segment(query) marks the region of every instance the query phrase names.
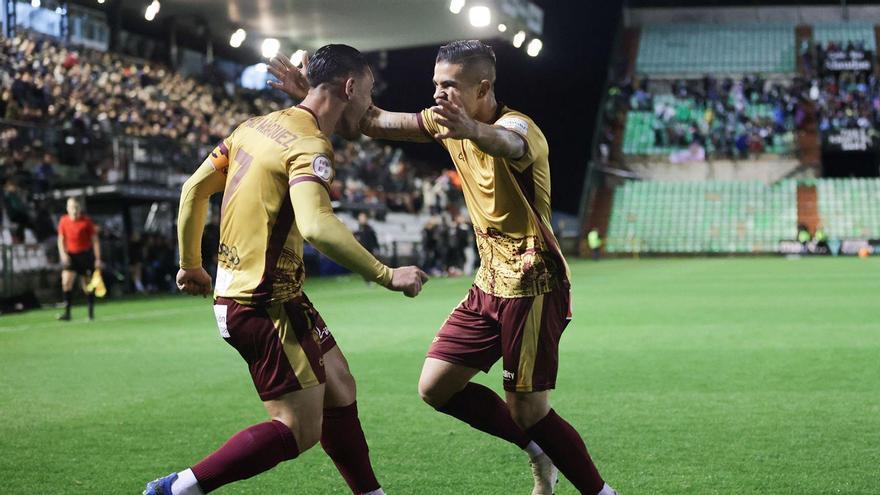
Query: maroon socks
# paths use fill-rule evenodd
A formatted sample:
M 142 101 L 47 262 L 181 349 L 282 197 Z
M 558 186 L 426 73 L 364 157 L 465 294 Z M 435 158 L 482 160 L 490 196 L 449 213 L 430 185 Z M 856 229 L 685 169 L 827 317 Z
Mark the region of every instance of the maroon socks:
M 298 457 L 299 450 L 295 437 L 287 426 L 277 421 L 270 421 L 249 427 L 233 436 L 216 451 L 191 468 L 203 492 L 207 493 L 232 482 L 249 478 L 272 468 L 281 462 Z
M 595 466 L 580 435 L 574 428 L 551 409 L 547 415 L 527 430 L 527 434 L 539 445 L 550 458 L 559 470 L 582 494 L 594 495 L 599 493 L 604 487 L 604 483 Z
M 376 490 L 380 487 L 372 468 L 369 457 L 369 450 L 358 416 L 357 403 L 355 402 L 348 406 L 324 409 L 321 444 L 326 453 L 333 461 L 354 494 L 366 493 Z
M 523 449 L 533 440 L 527 436 L 512 419 L 508 406 L 497 394 L 487 387 L 470 382 L 462 390 L 454 395 L 441 407 L 436 410 L 461 420 L 476 429 L 508 441 Z

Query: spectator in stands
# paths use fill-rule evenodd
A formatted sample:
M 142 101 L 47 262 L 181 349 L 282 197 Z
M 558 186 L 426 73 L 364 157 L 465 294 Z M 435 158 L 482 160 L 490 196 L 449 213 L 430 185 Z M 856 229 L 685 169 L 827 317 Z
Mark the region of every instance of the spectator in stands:
M 67 214 L 61 217 L 58 227 L 58 250 L 62 265 L 62 287 L 65 305 L 64 313 L 57 318 L 62 321 L 70 321 L 74 284 L 79 278 L 83 291 L 87 294 L 88 306 L 88 320 L 94 320 L 94 309 L 95 295 L 94 291 L 88 289 L 88 281 L 94 270 L 100 270 L 102 265 L 101 256 L 101 246 L 96 226 L 88 216 L 84 215 L 80 202 L 75 198 L 70 197 L 67 201 L 66 208 Z
M 451 276 L 460 276 L 463 274 L 471 274 L 473 269 L 468 264 L 469 259 L 468 252 L 474 246 L 473 227 L 469 222 L 465 215 L 460 214 L 455 218 L 455 222 L 450 237 L 450 245 L 447 259 L 448 273 Z
M 361 212 L 358 216 L 358 229 L 354 234 L 355 238 L 359 241 L 362 246 L 374 256 L 378 256 L 379 250 L 379 242 L 375 231 L 369 223 L 369 217 L 365 212 Z
M 140 233 L 136 231 L 130 235 L 128 245 L 129 271 L 134 290 L 139 293 L 145 293 L 145 288 L 143 282 L 143 273 L 144 245 L 142 241 L 142 237 Z
M 592 259 L 595 261 L 599 261 L 601 253 L 602 242 L 600 234 L 598 230 L 594 227 L 588 232 L 587 239 L 588 246 L 591 251 L 592 255 Z

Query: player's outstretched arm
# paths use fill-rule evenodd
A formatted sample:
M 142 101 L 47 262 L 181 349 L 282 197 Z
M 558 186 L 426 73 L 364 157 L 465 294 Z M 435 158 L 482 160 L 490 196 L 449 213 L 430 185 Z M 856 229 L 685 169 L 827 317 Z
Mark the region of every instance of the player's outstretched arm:
M 392 270 L 378 260 L 359 243 L 348 229 L 334 214 L 328 193 L 322 185 L 313 181 L 302 181 L 291 186 L 290 193 L 296 224 L 303 238 L 328 257 L 356 273 L 391 290 L 402 292 L 409 297 L 415 297 L 427 280 L 427 275 L 416 267 L 405 267 Z
M 226 176 L 215 169 L 210 159 L 205 160 L 192 176 L 184 183 L 181 194 L 178 218 L 178 237 L 180 257 L 180 270 L 177 276 L 177 285 L 181 291 L 194 295 L 207 295 L 211 290 L 211 278 L 202 267 L 201 252 L 201 240 L 208 211 L 209 199 L 212 194 L 223 191 L 225 187 Z
M 480 122 L 468 115 L 460 101 L 456 96 L 452 96 L 451 101 L 442 100 L 430 110 L 436 115 L 435 122 L 446 128 L 446 132 L 438 133 L 433 137 L 438 140 L 449 139 L 470 139 L 485 153 L 494 157 L 511 159 L 515 160 L 524 156 L 527 151 L 525 139 L 518 134 L 498 125 L 492 125 Z
M 397 141 L 422 142 L 431 142 L 432 140 L 425 132 L 419 124 L 418 119 L 418 114 L 412 113 L 391 112 L 379 108 L 373 105 L 366 112 L 360 123 L 360 129 L 362 133 L 372 138 L 385 139 Z

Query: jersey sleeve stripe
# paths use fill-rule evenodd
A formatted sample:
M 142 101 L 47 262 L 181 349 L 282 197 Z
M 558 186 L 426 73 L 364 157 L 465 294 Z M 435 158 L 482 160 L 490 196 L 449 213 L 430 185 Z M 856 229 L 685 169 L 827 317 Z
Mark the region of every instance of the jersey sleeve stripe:
M 315 176 L 307 175 L 303 175 L 290 180 L 289 182 L 289 186 L 293 186 L 299 183 L 304 182 L 313 182 L 321 184 L 330 195 L 330 189 L 326 182 Z

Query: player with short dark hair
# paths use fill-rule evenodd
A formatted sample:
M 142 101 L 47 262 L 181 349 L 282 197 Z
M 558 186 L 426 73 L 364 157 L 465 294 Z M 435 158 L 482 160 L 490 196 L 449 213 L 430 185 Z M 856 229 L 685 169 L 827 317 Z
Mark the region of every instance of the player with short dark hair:
M 304 280 L 303 241 L 308 241 L 327 256 L 373 282 L 415 298 L 427 278 L 417 267 L 390 269 L 367 252 L 333 213 L 328 189 L 335 176 L 332 146 L 328 138 L 333 132 L 350 139 L 359 136 L 358 123 L 371 103 L 373 75 L 359 51 L 344 45 L 328 45 L 316 51 L 307 75 L 314 84 L 300 105 L 246 121 L 217 147 L 182 188 L 178 226 L 181 257 L 177 283 L 182 291 L 192 294 L 208 294 L 212 281 L 201 265 L 200 241 L 211 194 L 223 191 L 214 310 L 220 334 L 246 360 L 255 386 L 271 420 L 240 431 L 212 454 L 188 469 L 148 483 L 145 494 L 184 495 L 207 493 L 234 481 L 252 477 L 304 452 L 319 441 L 354 493 L 376 495 L 384 493 L 375 477 L 357 413 L 354 378 L 327 325 L 302 290 Z
M 439 49 L 434 70 L 434 106 L 419 113 L 394 113 L 371 107 L 360 126 L 364 134 L 376 138 L 441 144 L 449 153 L 461 177 L 463 192 L 476 235 L 481 263 L 474 285 L 465 300 L 453 310 L 430 346 L 419 381 L 419 393 L 428 404 L 480 430 L 506 440 L 530 452 L 535 480 L 533 494 L 552 494 L 556 480 L 556 465 L 581 493 L 608 495 L 615 493 L 601 478 L 579 434 L 549 406 L 549 392 L 556 384 L 559 340 L 571 317 L 569 271 L 551 227 L 549 150 L 544 134 L 530 117 L 497 101 L 495 94 L 495 55 L 491 47 L 477 40 L 451 42 Z M 486 372 L 500 358 L 507 403 L 488 388 L 470 381 L 480 370 Z M 271 62 L 271 72 L 282 80 L 277 86 L 294 93 L 299 77 L 287 62 L 277 58 Z
M 88 312 L 88 320 L 94 320 L 95 291 L 88 288 L 88 281 L 94 270 L 98 270 L 102 267 L 100 242 L 98 234 L 98 230 L 92 220 L 82 212 L 82 206 L 78 199 L 72 197 L 67 200 L 66 207 L 67 214 L 61 217 L 58 227 L 58 239 L 57 244 L 62 267 L 62 287 L 65 305 L 64 312 L 56 318 L 62 321 L 70 321 L 73 295 L 73 287 L 77 278 L 79 278 L 83 291 L 87 296 Z

